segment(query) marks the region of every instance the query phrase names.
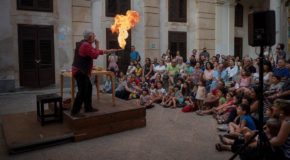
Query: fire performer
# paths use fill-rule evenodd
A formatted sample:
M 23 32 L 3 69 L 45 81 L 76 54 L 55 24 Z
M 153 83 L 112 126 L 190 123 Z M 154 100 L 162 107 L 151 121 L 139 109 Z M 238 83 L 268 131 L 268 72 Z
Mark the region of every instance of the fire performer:
M 75 117 L 83 117 L 84 115 L 80 113 L 81 107 L 84 102 L 84 106 L 85 112 L 94 112 L 98 111 L 98 110 L 92 107 L 92 84 L 90 78 L 91 73 L 93 65 L 93 59 L 97 59 L 98 56 L 101 55 L 114 52 L 119 51 L 119 49 L 101 50 L 99 50 L 98 45 L 98 41 L 95 37 L 94 33 L 89 31 L 85 31 L 83 35 L 84 37 L 83 41 L 78 42 L 76 47 L 75 52 L 74 60 L 72 66 L 72 76 L 76 79 L 78 90 L 71 112 L 71 115 Z M 91 45 L 95 43 L 96 48 L 95 48 Z

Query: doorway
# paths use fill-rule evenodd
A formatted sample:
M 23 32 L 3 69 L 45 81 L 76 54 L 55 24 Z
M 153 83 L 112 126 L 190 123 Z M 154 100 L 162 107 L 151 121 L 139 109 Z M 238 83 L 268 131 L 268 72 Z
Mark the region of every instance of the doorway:
M 53 26 L 30 25 L 18 24 L 18 36 L 19 58 L 20 84 L 20 86 L 33 87 L 42 87 L 50 85 L 55 83 L 55 77 L 54 54 L 54 45 Z

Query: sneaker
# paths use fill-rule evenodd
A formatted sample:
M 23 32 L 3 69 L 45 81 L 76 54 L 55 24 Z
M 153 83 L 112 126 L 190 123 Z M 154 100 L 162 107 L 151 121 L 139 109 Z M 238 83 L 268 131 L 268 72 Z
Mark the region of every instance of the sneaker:
M 226 132 L 227 130 L 228 132 L 228 126 L 226 125 L 221 125 L 216 128 L 220 131 Z
M 145 107 L 146 109 L 150 109 L 156 106 L 153 104 L 150 105 Z
M 99 110 L 95 108 L 93 108 L 84 112 L 87 112 L 85 113 L 94 112 L 98 112 Z
M 77 114 L 71 114 L 72 117 L 79 118 L 85 117 L 85 115 L 80 113 L 75 113 Z

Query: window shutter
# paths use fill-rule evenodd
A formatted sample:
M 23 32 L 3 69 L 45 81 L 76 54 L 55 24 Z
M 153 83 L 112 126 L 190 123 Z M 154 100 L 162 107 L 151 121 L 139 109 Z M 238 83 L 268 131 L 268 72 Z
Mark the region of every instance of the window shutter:
M 243 6 L 242 5 L 238 3 L 235 8 L 235 26 L 238 27 L 243 27 Z
M 38 32 L 38 47 L 39 55 L 41 62 L 41 68 L 48 68 L 53 66 L 53 28 L 51 27 L 39 27 Z
M 107 0 L 105 1 L 106 5 L 106 16 L 109 17 L 114 17 L 117 12 L 117 1 L 115 0 Z
M 187 0 L 180 0 L 179 3 L 179 16 L 178 19 L 179 17 L 179 22 L 186 22 L 187 16 Z
M 53 10 L 53 5 L 52 7 L 53 3 L 53 0 L 37 0 L 36 8 L 39 10 L 44 11 L 48 11 L 52 12 Z
M 169 0 L 168 3 L 169 3 L 168 6 L 168 21 L 173 22 L 186 22 L 187 16 L 187 0 Z
M 131 4 L 130 0 L 121 0 L 123 1 L 118 1 L 118 12 L 116 13 L 121 14 L 126 14 L 127 9 L 128 10 L 130 10 L 131 6 Z
M 19 44 L 22 49 L 19 51 L 23 52 L 19 54 L 21 55 L 20 57 L 22 64 L 23 65 L 21 65 L 23 69 L 31 69 L 35 68 L 35 58 L 34 58 L 36 55 L 36 44 L 37 36 L 35 32 L 35 28 L 22 27 L 20 31 L 19 29 Z
M 177 3 L 177 0 L 169 0 L 168 3 L 169 1 L 168 8 L 168 14 L 169 12 L 168 17 L 169 18 L 168 21 L 172 22 L 176 21 L 176 16 L 177 18 L 178 11 L 176 7 Z
M 17 0 L 17 8 L 20 10 L 26 10 L 37 11 L 52 12 L 53 10 L 53 0 Z

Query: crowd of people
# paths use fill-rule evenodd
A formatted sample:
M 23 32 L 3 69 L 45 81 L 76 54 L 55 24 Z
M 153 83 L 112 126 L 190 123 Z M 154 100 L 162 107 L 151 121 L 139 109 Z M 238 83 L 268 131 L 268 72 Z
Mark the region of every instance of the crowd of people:
M 169 50 L 160 57 L 152 59 L 146 58 L 143 67 L 140 63 L 141 58 L 138 52 L 132 46 L 131 61 L 126 73 L 118 72 L 115 69 L 117 75 L 116 86 L 116 97 L 128 100 L 131 99 L 139 99 L 139 104 L 144 106 L 149 109 L 157 105 L 172 109 L 179 108 L 184 112 L 194 112 L 199 116 L 212 115 L 216 119 L 218 124 L 222 124 L 217 128 L 226 133 L 219 135 L 220 141 L 215 147 L 219 151 L 236 151 L 244 144 L 257 132 L 259 112 L 259 100 L 257 96 L 259 92 L 263 92 L 264 100 L 264 130 L 270 143 L 268 157 L 280 157 L 277 159 L 290 159 L 290 105 L 288 100 L 290 100 L 290 76 L 289 72 L 290 68 L 289 59 L 287 62 L 283 44 L 277 44 L 275 54 L 270 54 L 265 51 L 264 65 L 262 71 L 259 70 L 259 63 L 262 59 L 247 57 L 235 57 L 231 55 L 216 54 L 215 56 L 210 56 L 205 47 L 200 53 L 194 49 L 187 59 L 183 59 L 179 52 L 172 54 Z M 257 141 L 255 138 L 243 153 L 240 155 L 242 159 L 255 159 L 257 155 Z M 263 72 L 263 91 L 259 90 L 259 72 Z M 104 92 L 111 92 L 110 85 L 105 85 Z

